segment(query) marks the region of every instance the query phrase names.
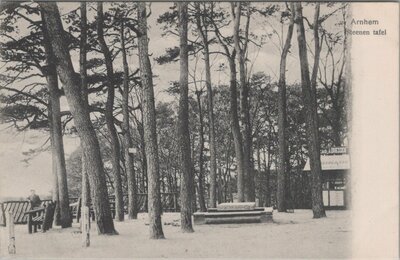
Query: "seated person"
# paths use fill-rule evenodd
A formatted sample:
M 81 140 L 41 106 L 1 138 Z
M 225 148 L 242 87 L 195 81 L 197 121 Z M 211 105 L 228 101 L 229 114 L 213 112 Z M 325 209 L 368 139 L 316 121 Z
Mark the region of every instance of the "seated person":
M 41 206 L 41 200 L 38 195 L 35 194 L 35 190 L 32 189 L 31 191 L 31 195 L 27 198 L 30 202 L 31 204 L 31 209 L 33 209 L 37 208 Z

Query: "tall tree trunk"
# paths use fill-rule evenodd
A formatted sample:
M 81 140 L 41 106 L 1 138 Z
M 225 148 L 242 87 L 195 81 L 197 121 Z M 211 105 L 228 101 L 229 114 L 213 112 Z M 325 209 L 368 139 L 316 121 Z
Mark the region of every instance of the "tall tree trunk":
M 133 154 L 129 152 L 129 148 L 133 146 L 131 134 L 130 130 L 129 109 L 129 68 L 127 60 L 127 56 L 125 47 L 124 24 L 122 20 L 120 33 L 121 41 L 121 49 L 123 60 L 123 99 L 122 104 L 123 122 L 124 142 L 125 162 L 125 166 L 127 175 L 128 197 L 128 219 L 137 219 L 137 194 L 136 175 L 134 167 L 134 161 Z
M 80 6 L 81 8 L 81 21 L 80 28 L 81 26 L 80 49 L 80 65 L 81 87 L 81 94 L 84 103 L 87 108 L 89 106 L 88 102 L 87 81 L 87 70 L 86 66 L 87 62 L 87 19 L 86 2 L 81 2 Z M 82 171 L 82 176 L 81 199 L 81 203 L 82 207 L 90 206 L 90 189 L 86 164 L 85 156 L 82 149 L 81 159 Z
M 64 88 L 65 93 L 74 122 L 81 140 L 83 150 L 87 163 L 87 168 L 90 181 L 90 185 L 93 189 L 94 205 L 97 224 L 97 229 L 100 234 L 118 234 L 115 230 L 108 201 L 108 195 L 105 174 L 101 158 L 99 143 L 94 129 L 90 119 L 89 112 L 81 97 L 80 80 L 73 68 L 71 58 L 66 44 L 63 37 L 63 28 L 59 12 L 56 3 L 52 2 L 41 2 L 39 3 L 44 16 L 44 23 L 48 33 L 53 51 L 56 58 L 57 71 Z
M 150 238 L 155 239 L 160 239 L 164 237 L 161 220 L 161 201 L 160 194 L 159 171 L 159 165 L 158 148 L 156 126 L 156 119 L 153 84 L 152 77 L 153 77 L 148 52 L 147 24 L 146 3 L 144 2 L 138 2 L 138 27 L 139 31 L 138 40 L 139 58 L 143 97 L 143 123 L 144 131 L 145 147 L 148 171 L 148 206 L 149 216 Z
M 303 21 L 302 8 L 301 3 L 295 3 L 295 19 L 297 31 L 298 46 L 299 52 L 301 72 L 302 90 L 302 95 L 306 122 L 308 150 L 310 160 L 311 176 L 311 188 L 312 202 L 313 218 L 320 218 L 326 216 L 323 205 L 322 194 L 322 186 L 321 179 L 322 179 L 320 155 L 320 149 L 318 128 L 317 107 L 316 101 L 313 97 L 313 92 L 310 79 L 308 58 L 307 57 L 307 48 L 305 32 Z
M 270 162 L 269 148 L 268 150 L 268 156 L 266 156 L 266 152 L 265 150 L 263 151 L 264 169 L 266 176 L 266 182 L 265 187 L 266 185 L 265 198 L 265 205 L 266 207 L 270 207 L 271 203 L 271 199 L 270 182 Z
M 338 147 L 342 145 L 342 140 L 341 136 L 342 128 L 342 123 L 341 121 L 342 117 L 342 113 L 341 109 L 343 109 L 339 106 L 337 98 L 339 98 L 340 97 L 336 97 L 332 99 L 332 104 L 333 116 L 332 125 L 333 137 L 334 145 Z
M 55 65 L 55 58 L 51 47 L 47 30 L 45 27 L 43 31 L 44 39 L 44 45 L 47 65 L 46 76 L 47 84 L 49 92 L 49 101 L 51 108 L 51 120 L 50 118 L 51 126 L 52 152 L 55 156 L 58 187 L 60 218 L 60 224 L 62 228 L 71 227 L 72 223 L 69 207 L 69 202 L 66 167 L 65 160 L 62 129 L 61 123 L 60 102 L 60 91 L 58 87 L 58 77 Z
M 238 109 L 237 87 L 236 78 L 236 63 L 235 65 L 236 50 L 234 49 L 230 53 L 229 48 L 227 43 L 223 41 L 220 33 L 218 27 L 214 26 L 216 35 L 220 44 L 221 44 L 225 51 L 229 65 L 230 73 L 230 117 L 232 133 L 234 141 L 234 145 L 237 165 L 237 198 L 239 202 L 243 202 L 245 200 L 244 195 L 244 176 L 243 153 L 243 145 L 239 122 Z
M 198 15 L 196 16 L 197 26 L 198 30 L 199 30 L 203 46 L 204 46 L 203 52 L 205 68 L 205 74 L 207 93 L 208 116 L 209 126 L 209 138 L 210 160 L 210 187 L 209 208 L 216 208 L 216 170 L 217 166 L 216 159 L 216 153 L 215 130 L 215 125 L 213 103 L 213 95 L 211 77 L 210 57 L 208 37 L 206 24 L 204 21 L 205 17 L 200 15 L 200 4 L 197 2 L 196 7 Z M 203 22 L 200 20 L 203 19 Z
M 244 191 L 245 201 L 255 201 L 255 191 L 254 174 L 252 158 L 252 137 L 250 121 L 250 107 L 248 99 L 249 99 L 249 90 L 246 78 L 245 59 L 246 47 L 248 39 L 244 39 L 243 47 L 240 46 L 240 40 L 239 36 L 240 26 L 240 22 L 242 7 L 241 9 L 242 5 L 239 1 L 235 6 L 234 17 L 234 30 L 233 34 L 234 44 L 237 55 L 237 61 L 239 65 L 239 78 L 241 93 L 241 103 L 240 110 L 242 121 L 244 127 L 243 134 L 243 158 L 244 180 Z
M 230 112 L 231 124 L 232 132 L 234 140 L 234 145 L 237 164 L 237 187 L 238 201 L 241 202 L 245 201 L 244 192 L 244 179 L 243 156 L 243 150 L 242 137 L 240 131 L 238 111 L 237 87 L 236 84 L 236 68 L 233 54 L 232 57 L 228 58 L 230 70 Z
M 320 3 L 316 2 L 318 3 L 315 3 L 315 9 L 313 25 L 314 47 L 314 62 L 311 77 L 311 84 L 313 103 L 314 101 L 316 105 L 317 103 L 317 93 L 316 89 L 317 83 L 317 77 L 319 66 L 321 48 L 320 44 L 319 33 L 320 22 L 319 21 L 320 7 Z
M 202 107 L 201 102 L 201 97 L 202 91 L 197 91 L 196 93 L 199 110 L 199 124 L 200 122 L 199 131 L 199 175 L 198 179 L 199 185 L 198 184 L 199 188 L 198 194 L 199 192 L 199 198 L 200 210 L 201 212 L 205 212 L 207 210 L 206 207 L 204 195 L 205 194 L 204 187 L 204 170 L 203 166 L 204 156 L 204 123 Z
M 178 2 L 179 25 L 180 47 L 180 80 L 179 84 L 180 90 L 179 108 L 178 115 L 178 142 L 180 163 L 179 163 L 181 174 L 181 187 L 180 191 L 181 211 L 181 230 L 184 232 L 193 232 L 191 216 L 192 212 L 191 205 L 192 192 L 193 179 L 190 144 L 189 121 L 188 92 L 188 46 L 187 44 L 188 10 L 186 2 Z
M 113 173 L 114 188 L 115 202 L 115 217 L 117 221 L 124 221 L 124 214 L 123 195 L 121 175 L 120 166 L 120 145 L 118 135 L 114 123 L 114 115 L 113 117 L 115 92 L 114 83 L 114 74 L 111 53 L 105 41 L 104 34 L 103 25 L 104 27 L 103 3 L 98 1 L 97 6 L 97 34 L 99 43 L 104 57 L 106 68 L 107 74 L 107 78 L 106 82 L 108 91 L 108 94 L 105 109 L 105 118 L 107 127 L 110 135 L 111 145 L 111 158 Z
M 281 55 L 280 66 L 280 70 L 278 88 L 278 137 L 279 147 L 278 166 L 277 189 L 277 208 L 278 212 L 285 212 L 287 209 L 286 193 L 287 189 L 288 167 L 288 147 L 287 138 L 288 138 L 286 134 L 287 130 L 287 126 L 286 91 L 286 59 L 290 49 L 291 45 L 291 41 L 293 33 L 294 21 L 293 13 L 292 13 L 290 17 L 290 23 L 289 25 L 285 43 Z M 290 5 L 292 12 L 293 12 L 294 8 L 293 2 Z
M 52 202 L 56 202 L 56 206 L 54 215 L 54 219 L 53 224 L 56 226 L 60 226 L 61 224 L 60 206 L 59 195 L 58 179 L 57 174 L 57 159 L 56 155 L 52 152 L 52 167 L 53 179 L 52 198 Z M 50 129 L 50 142 L 52 147 L 54 146 L 54 142 L 53 131 L 54 130 Z M 48 113 L 48 118 L 51 118 L 51 104 L 49 104 Z M 49 127 L 51 128 L 52 127 L 52 123 L 50 121 Z
M 69 200 L 66 168 L 64 152 L 63 139 L 61 123 L 60 106 L 60 97 L 58 87 L 50 92 L 51 103 L 52 109 L 52 128 L 54 132 L 53 137 L 54 144 L 53 148 L 56 155 L 57 165 L 57 175 L 59 192 L 60 210 L 60 223 L 62 228 L 71 227 L 71 217 L 69 207 Z M 57 86 L 57 74 L 54 74 L 52 79 L 47 82 L 51 83 L 48 85 Z
M 258 136 L 257 141 L 257 148 L 256 152 L 257 158 L 257 166 L 258 178 L 256 183 L 261 183 L 262 179 L 263 180 L 262 176 L 261 161 L 260 140 Z M 262 187 L 258 184 L 256 188 L 256 196 L 258 200 L 258 205 L 256 206 L 262 207 L 260 206 L 264 205 L 264 198 L 262 195 Z
M 82 170 L 81 171 L 82 175 L 82 179 L 81 196 L 81 203 L 82 207 L 88 206 L 89 208 L 90 204 L 91 196 L 90 190 L 90 186 L 88 178 L 85 155 L 82 152 L 81 159 Z
M 146 146 L 145 141 L 143 125 L 143 123 L 141 123 L 137 122 L 137 128 L 140 136 L 141 146 L 140 145 L 142 158 L 141 162 L 142 170 L 142 175 L 141 184 L 143 189 L 143 193 L 148 193 L 148 180 L 147 175 L 148 177 L 147 165 L 147 161 L 145 147 Z M 145 198 L 144 208 L 147 213 L 148 211 L 148 194 Z M 140 110 L 142 119 L 142 121 L 144 117 L 143 113 L 143 109 Z

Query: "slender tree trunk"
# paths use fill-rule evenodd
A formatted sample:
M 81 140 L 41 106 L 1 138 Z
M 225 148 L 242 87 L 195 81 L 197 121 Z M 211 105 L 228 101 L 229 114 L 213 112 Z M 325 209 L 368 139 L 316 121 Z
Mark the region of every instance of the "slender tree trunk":
M 153 77 L 148 52 L 147 23 L 146 6 L 146 2 L 138 2 L 138 26 L 139 32 L 138 39 L 139 59 L 143 96 L 143 121 L 144 131 L 145 147 L 148 171 L 148 206 L 149 216 L 150 238 L 155 239 L 160 239 L 164 238 L 161 220 L 161 201 L 160 194 L 159 171 L 159 163 L 157 137 L 156 126 L 156 119 L 153 84 L 152 77 Z
M 137 194 L 136 175 L 134 167 L 134 161 L 133 154 L 129 152 L 129 148 L 133 146 L 131 134 L 130 130 L 129 113 L 129 69 L 126 52 L 125 46 L 124 25 L 122 21 L 121 28 L 121 35 L 120 33 L 121 41 L 124 73 L 123 74 L 123 99 L 122 106 L 123 120 L 124 142 L 125 162 L 125 166 L 127 174 L 128 198 L 128 219 L 137 219 Z
M 107 78 L 106 82 L 108 91 L 108 93 L 105 110 L 105 114 L 106 124 L 110 135 L 111 145 L 111 159 L 113 171 L 114 190 L 115 200 L 115 217 L 117 221 L 124 221 L 124 214 L 123 195 L 121 175 L 120 166 L 120 145 L 118 135 L 114 123 L 114 115 L 113 117 L 115 92 L 114 83 L 114 74 L 111 53 L 105 41 L 104 37 L 103 26 L 104 26 L 103 3 L 98 1 L 97 6 L 97 33 L 98 39 L 104 58 L 106 66 L 107 74 Z
M 326 217 L 325 211 L 323 205 L 322 194 L 321 171 L 320 150 L 317 115 L 317 106 L 316 101 L 313 97 L 313 92 L 310 79 L 308 58 L 307 57 L 307 48 L 304 25 L 303 22 L 302 8 L 301 3 L 295 3 L 295 19 L 297 31 L 298 46 L 299 52 L 301 72 L 302 88 L 302 95 L 306 122 L 308 150 L 310 160 L 311 176 L 311 185 L 312 203 L 313 217 L 316 218 Z
M 230 70 L 230 113 L 232 133 L 233 134 L 235 151 L 237 164 L 237 187 L 238 201 L 241 202 L 245 201 L 244 192 L 244 180 L 243 157 L 243 150 L 242 137 L 240 131 L 238 111 L 238 105 L 236 79 L 236 66 L 234 61 L 234 57 L 230 57 L 232 58 L 228 58 Z
M 126 52 L 125 45 L 124 24 L 122 21 L 121 26 L 121 35 L 120 33 L 122 52 L 124 73 L 123 84 L 123 99 L 122 106 L 123 120 L 124 142 L 125 162 L 125 166 L 127 174 L 128 198 L 128 219 L 137 219 L 137 194 L 136 175 L 134 167 L 134 161 L 133 154 L 129 152 L 129 148 L 133 146 L 131 134 L 130 130 L 129 115 L 129 69 Z
M 210 160 L 210 187 L 209 208 L 216 208 L 216 170 L 217 166 L 216 159 L 216 153 L 215 130 L 215 125 L 213 103 L 213 95 L 211 77 L 210 57 L 209 50 L 208 36 L 207 32 L 207 28 L 204 22 L 204 16 L 200 16 L 200 6 L 198 3 L 196 6 L 198 15 L 196 17 L 198 32 L 199 30 L 202 42 L 204 47 L 203 52 L 205 67 L 205 74 L 207 93 L 208 116 L 209 126 L 209 138 Z M 203 23 L 201 22 L 201 18 L 203 19 Z M 203 26 L 205 27 L 203 31 Z
M 292 13 L 290 18 L 290 22 L 287 34 L 285 43 L 281 55 L 280 66 L 280 70 L 278 88 L 278 137 L 279 147 L 278 166 L 277 189 L 277 208 L 278 212 L 285 212 L 287 209 L 286 193 L 288 173 L 288 166 L 287 168 L 288 157 L 287 128 L 287 113 L 286 106 L 287 108 L 286 87 L 286 59 L 290 49 L 291 45 L 291 41 L 293 33 L 294 21 L 293 13 Z M 290 4 L 292 12 L 293 12 L 294 8 L 293 2 Z
M 87 81 L 87 70 L 86 66 L 87 62 L 87 19 L 86 2 L 81 2 L 80 7 L 81 5 L 81 23 L 80 28 L 81 26 L 80 49 L 80 65 L 81 87 L 81 94 L 84 103 L 87 108 L 89 106 L 88 102 Z M 82 149 L 81 159 L 82 161 L 82 179 L 81 202 L 82 208 L 86 206 L 90 207 L 90 189 L 87 170 L 85 156 Z
M 181 204 L 181 230 L 184 232 L 193 232 L 191 216 L 192 212 L 191 207 L 192 190 L 193 180 L 190 143 L 189 123 L 188 90 L 188 46 L 187 44 L 188 10 L 186 2 L 178 2 L 179 24 L 180 46 L 180 80 L 179 84 L 180 88 L 180 93 L 178 117 L 178 145 L 180 154 L 179 158 L 180 160 L 181 182 L 180 196 Z
M 222 40 L 221 35 L 218 28 L 215 28 L 215 32 L 217 36 L 218 40 L 224 49 L 226 54 L 229 65 L 230 73 L 230 117 L 232 133 L 234 141 L 234 145 L 237 165 L 237 198 L 239 202 L 243 202 L 245 200 L 244 193 L 244 176 L 243 153 L 243 145 L 239 122 L 238 109 L 237 87 L 236 80 L 236 65 L 235 63 L 236 51 L 234 48 L 230 54 L 228 45 Z M 236 30 L 234 27 L 234 31 Z
M 54 144 L 53 148 L 56 155 L 57 165 L 57 175 L 59 192 L 60 210 L 60 223 L 62 228 L 70 227 L 72 223 L 71 222 L 71 217 L 69 207 L 69 200 L 67 180 L 67 176 L 65 160 L 61 122 L 59 92 L 58 87 L 50 92 L 50 96 L 52 100 L 51 104 L 52 108 L 52 120 L 53 126 L 52 128 L 54 132 L 53 137 Z M 57 84 L 57 75 L 56 73 L 50 81 L 48 79 L 49 85 L 56 86 Z
M 61 224 L 60 206 L 59 195 L 58 179 L 57 174 L 57 159 L 56 155 L 52 152 L 52 165 L 53 179 L 52 200 L 54 202 L 56 202 L 56 206 L 54 215 L 54 219 L 53 224 L 56 226 L 60 226 Z M 50 129 L 50 142 L 52 147 L 54 146 L 54 142 L 53 131 L 54 130 Z M 51 118 L 51 104 L 49 104 L 48 114 L 48 118 Z M 52 128 L 52 124 L 50 121 L 50 128 Z
M 47 66 L 46 76 L 49 93 L 49 101 L 51 108 L 51 120 L 50 118 L 51 126 L 52 152 L 55 156 L 58 187 L 60 218 L 60 224 L 62 228 L 70 227 L 72 225 L 69 207 L 69 201 L 66 169 L 61 121 L 60 102 L 60 92 L 58 86 L 58 77 L 55 65 L 55 59 L 49 40 L 48 30 L 44 29 L 44 43 Z
M 342 140 L 341 135 L 342 129 L 342 125 L 341 121 L 342 119 L 341 106 L 340 108 L 337 99 L 331 97 L 332 101 L 332 105 L 333 115 L 332 125 L 333 137 L 334 145 L 338 147 L 342 145 Z
M 199 130 L 199 175 L 198 179 L 199 185 L 199 198 L 200 210 L 201 212 L 205 212 L 207 210 L 206 207 L 204 195 L 205 194 L 204 187 L 204 170 L 203 166 L 204 148 L 204 124 L 202 107 L 201 102 L 201 97 L 202 91 L 198 91 L 196 92 L 199 111 L 199 119 L 200 123 Z
M 270 173 L 271 175 L 270 167 L 271 163 L 270 162 L 271 158 L 270 157 L 270 150 L 268 147 L 268 156 L 266 156 L 266 152 L 265 150 L 263 151 L 264 163 L 264 168 L 266 176 L 266 184 L 265 201 L 265 205 L 268 207 L 270 207 L 271 203 L 271 198 L 270 179 Z
M 239 34 L 242 5 L 239 1 L 235 6 L 234 19 L 234 29 L 233 36 L 235 48 L 237 55 L 237 61 L 239 65 L 239 78 L 241 93 L 241 105 L 240 109 L 242 121 L 244 127 L 243 134 L 243 158 L 244 180 L 244 191 L 245 201 L 255 201 L 255 195 L 254 170 L 252 159 L 252 137 L 250 121 L 250 107 L 248 99 L 249 99 L 249 90 L 246 78 L 245 59 L 245 47 L 247 43 L 245 42 L 243 47 L 240 46 L 240 41 Z M 243 40 L 247 41 L 248 39 Z
M 90 181 L 90 185 L 93 189 L 94 204 L 97 226 L 99 234 L 118 234 L 115 230 L 108 201 L 108 195 L 104 170 L 100 153 L 100 148 L 96 134 L 90 119 L 89 112 L 81 97 L 80 80 L 73 68 L 71 58 L 66 44 L 63 37 L 63 28 L 59 12 L 56 3 L 52 2 L 41 2 L 39 3 L 44 16 L 44 23 L 48 32 L 53 52 L 56 58 L 57 71 L 64 88 L 65 93 L 74 122 L 81 140 L 83 150 L 87 163 L 87 168 Z
M 88 176 L 86 168 L 86 161 L 84 153 L 83 152 L 81 156 L 82 172 L 82 179 L 81 198 L 81 206 L 84 207 L 90 207 L 91 196 L 89 180 L 88 181 Z M 82 209 L 81 212 L 83 212 Z
M 320 22 L 319 21 L 320 7 L 320 3 L 316 2 L 315 5 L 314 21 L 313 26 L 314 46 L 314 62 L 311 77 L 311 81 L 312 97 L 316 105 L 317 103 L 317 93 L 316 89 L 317 83 L 317 77 L 319 66 L 321 48 L 320 44 L 319 33 Z
M 141 124 L 137 123 L 137 128 L 140 136 L 141 146 L 141 152 L 142 158 L 141 162 L 142 170 L 142 176 L 141 182 L 143 190 L 144 193 L 148 193 L 147 185 L 148 184 L 148 180 L 147 175 L 148 177 L 147 165 L 147 161 L 145 147 L 146 146 L 145 141 L 143 125 L 143 123 Z M 144 207 L 145 205 L 145 211 L 148 212 L 148 194 L 145 198 L 145 202 Z M 143 109 L 140 109 L 142 118 L 142 121 L 144 117 L 143 114 Z
M 262 206 L 264 203 L 264 198 L 262 195 L 262 189 L 259 184 L 262 180 L 262 179 L 261 159 L 260 142 L 259 138 L 257 138 L 257 139 L 257 147 L 256 151 L 257 159 L 257 168 L 258 176 L 257 181 L 258 185 L 256 187 L 256 196 L 258 199 L 258 205 L 256 206 Z

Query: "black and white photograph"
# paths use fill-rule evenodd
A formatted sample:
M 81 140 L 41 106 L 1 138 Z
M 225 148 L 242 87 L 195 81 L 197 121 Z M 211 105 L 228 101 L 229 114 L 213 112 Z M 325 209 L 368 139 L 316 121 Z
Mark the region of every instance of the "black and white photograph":
M 154 2 L 136 1 L 46 1 L 0 0 L 0 257 L 6 259 L 188 258 L 285 259 L 310 258 L 321 259 L 355 258 L 396 259 L 399 254 L 399 3 L 391 2 L 231 1 Z

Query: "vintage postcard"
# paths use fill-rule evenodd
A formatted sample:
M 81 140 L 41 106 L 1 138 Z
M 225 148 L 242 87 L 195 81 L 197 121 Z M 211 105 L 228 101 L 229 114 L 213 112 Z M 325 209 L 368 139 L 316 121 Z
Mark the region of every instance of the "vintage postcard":
M 6 259 L 141 258 L 285 258 L 370 258 L 399 258 L 399 2 L 314 1 L 160 1 L 42 1 L 0 0 L 0 257 Z

